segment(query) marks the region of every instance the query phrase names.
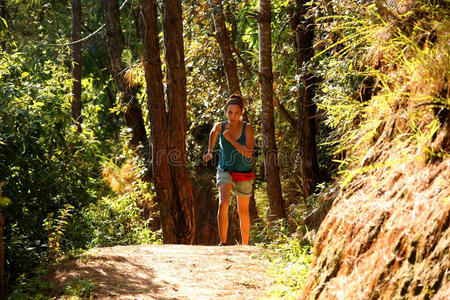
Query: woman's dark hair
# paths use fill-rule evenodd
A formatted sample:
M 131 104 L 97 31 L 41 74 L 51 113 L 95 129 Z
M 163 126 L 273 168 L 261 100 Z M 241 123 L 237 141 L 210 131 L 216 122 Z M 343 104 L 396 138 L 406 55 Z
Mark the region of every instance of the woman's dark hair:
M 240 108 L 242 112 L 244 109 L 243 99 L 241 95 L 237 94 L 232 94 L 227 101 L 225 107 L 225 111 L 227 110 L 229 105 L 238 105 Z

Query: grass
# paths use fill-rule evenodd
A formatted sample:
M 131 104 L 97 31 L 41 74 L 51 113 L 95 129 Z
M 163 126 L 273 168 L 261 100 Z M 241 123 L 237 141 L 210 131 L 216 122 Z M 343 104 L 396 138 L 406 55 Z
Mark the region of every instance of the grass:
M 300 294 L 307 276 L 312 258 L 311 246 L 306 245 L 296 238 L 286 238 L 284 242 L 279 244 L 272 244 L 267 247 L 272 251 L 269 251 L 265 254 L 270 263 L 268 273 L 274 280 L 272 285 L 268 291 L 268 297 L 275 299 L 283 298 L 284 299 L 296 299 Z
M 96 288 L 98 286 L 89 279 L 82 279 L 77 277 L 73 279 L 64 287 L 64 293 L 67 295 L 75 296 L 77 298 L 71 298 L 74 299 L 89 298 L 90 300 L 93 296 L 92 293 Z
M 251 229 L 250 240 L 250 244 L 257 245 L 269 250 L 264 252 L 264 260 L 269 262 L 269 266 L 267 271 L 269 276 L 273 281 L 272 285 L 266 292 L 266 297 L 270 299 L 295 299 L 300 293 L 304 285 L 312 258 L 312 247 L 309 242 L 302 239 L 295 233 L 301 229 L 301 221 L 304 217 L 305 208 L 305 202 L 301 201 L 296 205 L 292 205 L 287 208 L 288 220 L 281 220 L 270 222 L 266 220 L 253 224 Z M 269 210 L 269 201 L 264 187 L 261 186 L 255 190 L 256 205 L 261 216 L 267 214 Z

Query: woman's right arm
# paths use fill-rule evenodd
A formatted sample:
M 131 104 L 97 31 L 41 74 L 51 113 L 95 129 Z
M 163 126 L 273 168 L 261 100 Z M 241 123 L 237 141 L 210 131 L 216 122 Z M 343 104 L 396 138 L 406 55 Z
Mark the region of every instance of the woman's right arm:
M 204 161 L 206 162 L 212 159 L 213 155 L 212 155 L 214 147 L 216 142 L 217 136 L 221 129 L 222 123 L 220 122 L 216 122 L 218 123 L 215 123 L 210 133 L 209 137 L 208 148 L 208 152 L 203 157 Z

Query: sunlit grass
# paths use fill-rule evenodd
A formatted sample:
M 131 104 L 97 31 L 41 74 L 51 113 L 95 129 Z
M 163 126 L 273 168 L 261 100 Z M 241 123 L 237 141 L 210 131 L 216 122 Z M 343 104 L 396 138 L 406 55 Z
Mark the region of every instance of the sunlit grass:
M 267 292 L 267 297 L 271 299 L 277 299 L 281 298 L 286 299 L 296 299 L 301 292 L 307 276 L 312 257 L 311 250 L 311 246 L 306 245 L 296 238 L 285 238 L 282 243 L 268 245 L 268 248 L 272 251 L 266 252 L 266 258 L 270 261 L 270 265 L 268 271 L 269 276 L 273 279 L 273 283 Z

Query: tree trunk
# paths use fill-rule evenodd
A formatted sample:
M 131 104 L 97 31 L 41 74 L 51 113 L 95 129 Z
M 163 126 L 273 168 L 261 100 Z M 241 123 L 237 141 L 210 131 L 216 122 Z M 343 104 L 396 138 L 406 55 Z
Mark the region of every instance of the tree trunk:
M 261 116 L 263 143 L 263 148 L 265 172 L 265 176 L 267 183 L 267 189 L 270 208 L 269 219 L 272 220 L 283 218 L 286 216 L 285 205 L 282 195 L 277 153 L 277 148 L 275 139 L 274 118 L 273 93 L 273 77 L 272 68 L 271 45 L 271 5 L 270 0 L 260 0 L 259 9 L 259 18 L 258 22 L 259 36 L 259 79 L 261 91 Z
M 172 191 L 168 152 L 168 134 L 166 108 L 164 98 L 159 44 L 157 22 L 157 4 L 155 0 L 140 0 L 139 3 L 142 20 L 143 60 L 146 82 L 146 88 L 148 100 L 148 105 L 151 128 L 152 150 L 153 177 L 159 209 L 164 243 L 177 243 L 176 234 L 176 224 L 173 212 L 175 210 L 172 198 Z
M 316 108 L 313 100 L 315 89 L 316 79 L 311 73 L 302 71 L 305 62 L 308 62 L 314 55 L 313 45 L 314 35 L 314 22 L 312 17 L 305 18 L 308 9 L 304 6 L 307 0 L 297 0 L 297 5 L 296 14 L 291 22 L 294 28 L 296 36 L 297 58 L 297 73 L 302 81 L 299 85 L 299 95 L 297 101 L 299 116 L 298 128 L 299 138 L 299 150 L 301 154 L 301 167 L 302 187 L 305 198 L 313 194 L 316 186 L 320 179 L 317 159 L 316 142 L 316 131 L 315 120 Z
M 221 0 L 215 0 L 214 2 L 213 13 L 214 25 L 216 32 L 215 37 L 219 45 L 222 61 L 224 65 L 228 88 L 231 94 L 241 94 L 236 62 L 232 54 L 230 37 L 228 29 L 226 28 L 223 5 Z
M 195 229 L 194 210 L 194 201 L 190 179 L 186 166 L 186 145 L 185 141 L 186 135 L 186 79 L 184 55 L 182 15 L 181 0 L 163 0 L 163 21 L 165 54 L 167 70 L 167 97 L 169 109 L 168 123 L 169 137 L 169 162 L 173 186 L 173 199 L 177 210 L 173 212 L 176 224 L 176 228 L 177 242 L 185 244 L 192 244 L 194 240 Z
M 8 22 L 6 7 L 6 1 L 4 0 L 0 0 L 0 17 L 4 19 Z M 3 50 L 7 49 L 6 48 L 6 39 L 0 39 L 0 48 Z
M 4 219 L 2 215 L 2 212 L 0 207 L 0 298 L 1 300 L 5 299 L 6 294 L 6 290 L 4 272 L 4 250 L 3 237 Z
M 115 81 L 117 88 L 120 93 L 120 99 L 122 103 L 126 108 L 124 116 L 126 125 L 132 130 L 132 137 L 129 144 L 135 149 L 140 144 L 147 148 L 148 144 L 148 141 L 141 109 L 140 105 L 137 101 L 135 93 L 132 89 L 133 83 L 127 81 L 125 74 L 125 66 L 121 57 L 124 45 L 120 19 L 119 0 L 103 0 L 103 6 L 105 18 L 105 24 L 107 41 L 111 64 L 112 75 Z
M 141 38 L 142 36 L 141 30 L 142 26 L 140 23 L 140 9 L 134 5 L 130 7 L 131 11 L 134 21 L 136 33 L 137 38 Z
M 316 107 L 312 100 L 314 96 L 316 80 L 315 76 L 308 72 L 302 76 L 302 82 L 304 86 L 303 97 L 299 99 L 302 107 L 303 116 L 300 116 L 301 124 L 299 150 L 302 154 L 301 161 L 301 171 L 303 191 L 305 198 L 313 194 L 317 185 L 320 181 L 319 168 L 317 159 L 316 132 L 315 118 L 316 112 Z
M 4 0 L 0 0 L 0 17 L 1 17 L 6 20 L 7 19 L 6 6 L 6 1 Z
M 81 35 L 82 13 L 81 0 L 72 0 L 71 3 L 72 19 L 71 38 L 72 42 L 71 46 L 72 66 L 72 76 L 73 80 L 72 93 L 71 111 L 72 121 L 77 128 L 78 133 L 82 131 L 81 122 L 82 124 L 81 109 L 82 105 L 81 100 L 81 96 L 82 90 L 81 86 L 82 74 L 82 48 Z

